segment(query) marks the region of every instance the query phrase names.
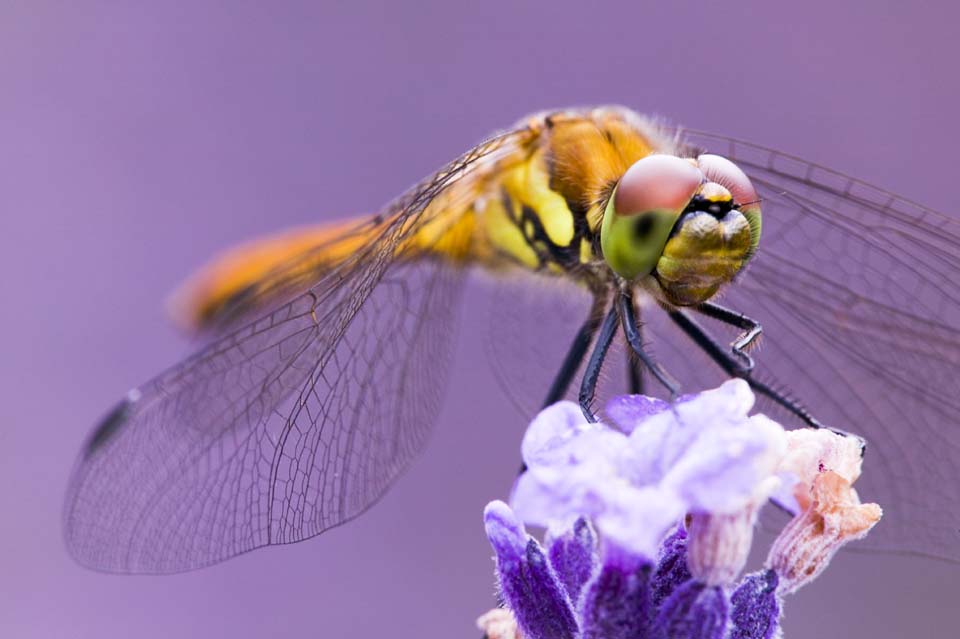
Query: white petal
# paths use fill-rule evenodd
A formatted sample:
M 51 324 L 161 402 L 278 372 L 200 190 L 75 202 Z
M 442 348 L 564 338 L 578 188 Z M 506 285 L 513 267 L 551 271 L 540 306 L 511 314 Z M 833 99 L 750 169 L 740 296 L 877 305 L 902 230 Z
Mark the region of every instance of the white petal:
M 524 462 L 529 466 L 541 463 L 550 463 L 556 455 L 556 451 L 562 448 L 584 431 L 603 429 L 602 425 L 587 422 L 579 405 L 569 401 L 562 401 L 545 408 L 536 416 L 527 429 L 521 445 L 521 452 Z

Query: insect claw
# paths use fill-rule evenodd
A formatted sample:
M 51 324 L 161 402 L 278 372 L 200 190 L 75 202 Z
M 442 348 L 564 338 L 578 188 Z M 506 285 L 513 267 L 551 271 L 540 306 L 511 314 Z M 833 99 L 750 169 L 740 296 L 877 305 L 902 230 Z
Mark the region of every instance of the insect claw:
M 861 460 L 865 457 L 867 446 L 867 440 L 863 437 L 859 435 L 838 429 L 830 428 L 828 430 L 831 432 L 845 437 L 854 438 L 859 445 L 860 454 Z
M 654 376 L 669 393 L 671 402 L 673 402 L 679 397 L 681 389 L 679 384 L 659 363 L 655 363 L 650 369 Z
M 737 376 L 746 377 L 752 372 L 755 366 L 755 361 L 748 353 L 744 352 L 738 344 L 734 344 L 731 351 L 735 358 L 739 359 L 741 363 L 737 370 L 735 372 Z
M 598 419 L 593 411 L 591 407 L 587 406 L 581 405 L 581 409 L 585 418 L 591 423 L 597 423 Z

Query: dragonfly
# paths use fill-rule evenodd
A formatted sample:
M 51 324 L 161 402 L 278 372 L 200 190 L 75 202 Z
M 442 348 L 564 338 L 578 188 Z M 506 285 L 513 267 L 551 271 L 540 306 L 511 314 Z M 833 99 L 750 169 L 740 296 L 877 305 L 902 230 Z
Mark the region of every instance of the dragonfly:
M 175 316 L 207 339 L 197 353 L 132 391 L 94 428 L 79 455 L 68 489 L 64 514 L 66 544 L 80 564 L 123 573 L 166 573 L 200 568 L 264 546 L 302 541 L 360 515 L 382 497 L 424 447 L 443 400 L 466 275 L 482 272 L 511 290 L 494 326 L 493 367 L 518 381 L 507 386 L 543 406 L 572 395 L 590 419 L 600 419 L 603 381 L 619 377 L 629 390 L 668 398 L 733 377 L 747 379 L 767 409 L 792 426 L 856 431 L 867 440 L 867 468 L 860 491 L 885 507 L 884 521 L 866 542 L 872 549 L 960 560 L 960 222 L 846 175 L 781 152 L 727 137 L 669 127 L 621 106 L 606 106 L 538 112 L 495 134 L 420 182 L 372 216 L 288 231 L 229 250 L 192 277 L 174 298 Z M 552 312 L 576 299 L 579 316 Z

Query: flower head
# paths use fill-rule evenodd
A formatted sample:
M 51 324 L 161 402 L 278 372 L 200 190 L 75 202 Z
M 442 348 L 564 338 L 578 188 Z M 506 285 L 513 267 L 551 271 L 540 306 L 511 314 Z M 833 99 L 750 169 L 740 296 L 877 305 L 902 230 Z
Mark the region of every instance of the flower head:
M 617 428 L 585 421 L 577 405 L 565 401 L 543 410 L 528 428 L 521 450 L 528 470 L 519 478 L 511 502 L 519 517 L 529 523 L 560 528 L 581 514 L 590 517 L 608 542 L 653 560 L 662 537 L 688 512 L 735 513 L 753 501 L 765 499 L 779 480 L 771 473 L 786 447 L 783 428 L 761 415 L 747 416 L 754 399 L 745 381 L 733 380 L 717 389 L 689 397 L 674 405 L 644 397 L 621 397 L 612 402 L 609 409 Z
M 495 551 L 502 599 L 513 615 L 484 617 L 489 628 L 506 639 L 510 632 L 527 638 L 626 639 L 633 637 L 665 637 L 763 639 L 778 637 L 783 597 L 818 576 L 841 545 L 866 534 L 882 514 L 875 504 L 862 505 L 851 485 L 861 472 L 860 441 L 825 431 L 787 431 L 763 415 L 749 415 L 754 398 L 746 382 L 735 379 L 712 391 L 682 398 L 673 404 L 642 396 L 617 397 L 605 409 L 612 425 L 588 423 L 574 403 L 562 402 L 543 410 L 528 428 L 521 449 L 527 468 L 515 484 L 511 506 L 491 501 L 485 512 L 486 531 Z M 772 546 L 766 568 L 735 583 L 745 563 L 758 511 L 771 497 L 797 513 Z M 522 522 L 547 527 L 547 551 L 525 531 Z

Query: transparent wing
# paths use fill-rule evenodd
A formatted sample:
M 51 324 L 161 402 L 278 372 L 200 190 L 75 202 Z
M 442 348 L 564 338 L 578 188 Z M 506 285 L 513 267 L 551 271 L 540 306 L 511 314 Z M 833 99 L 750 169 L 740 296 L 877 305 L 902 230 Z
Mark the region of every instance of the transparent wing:
M 424 444 L 441 398 L 462 270 L 441 259 L 400 260 L 404 240 L 430 221 L 423 213 L 427 204 L 470 171 L 477 161 L 508 152 L 514 139 L 507 133 L 474 149 L 414 189 L 386 211 L 390 224 L 373 242 L 329 272 L 317 276 L 309 288 L 253 322 L 217 340 L 186 361 L 134 391 L 95 429 L 72 475 L 65 508 L 65 536 L 70 551 L 82 564 L 108 571 L 161 573 L 200 567 L 264 545 L 299 541 L 346 521 L 364 511 L 382 495 Z
M 484 283 L 486 308 L 483 314 L 486 329 L 484 345 L 491 368 L 502 390 L 525 421 L 541 409 L 553 375 L 560 369 L 566 349 L 591 309 L 591 295 L 586 289 L 567 280 L 516 269 L 508 275 Z
M 764 326 L 763 351 L 757 355 L 759 376 L 779 382 L 827 424 L 862 434 L 869 440 L 863 479 L 856 485 L 863 498 L 882 504 L 885 518 L 864 543 L 875 548 L 960 560 L 960 222 L 839 173 L 765 148 L 706 134 L 692 134 L 687 138 L 698 146 L 729 156 L 751 176 L 763 199 L 763 228 L 760 251 L 745 275 L 728 289 L 721 303 L 751 315 Z

